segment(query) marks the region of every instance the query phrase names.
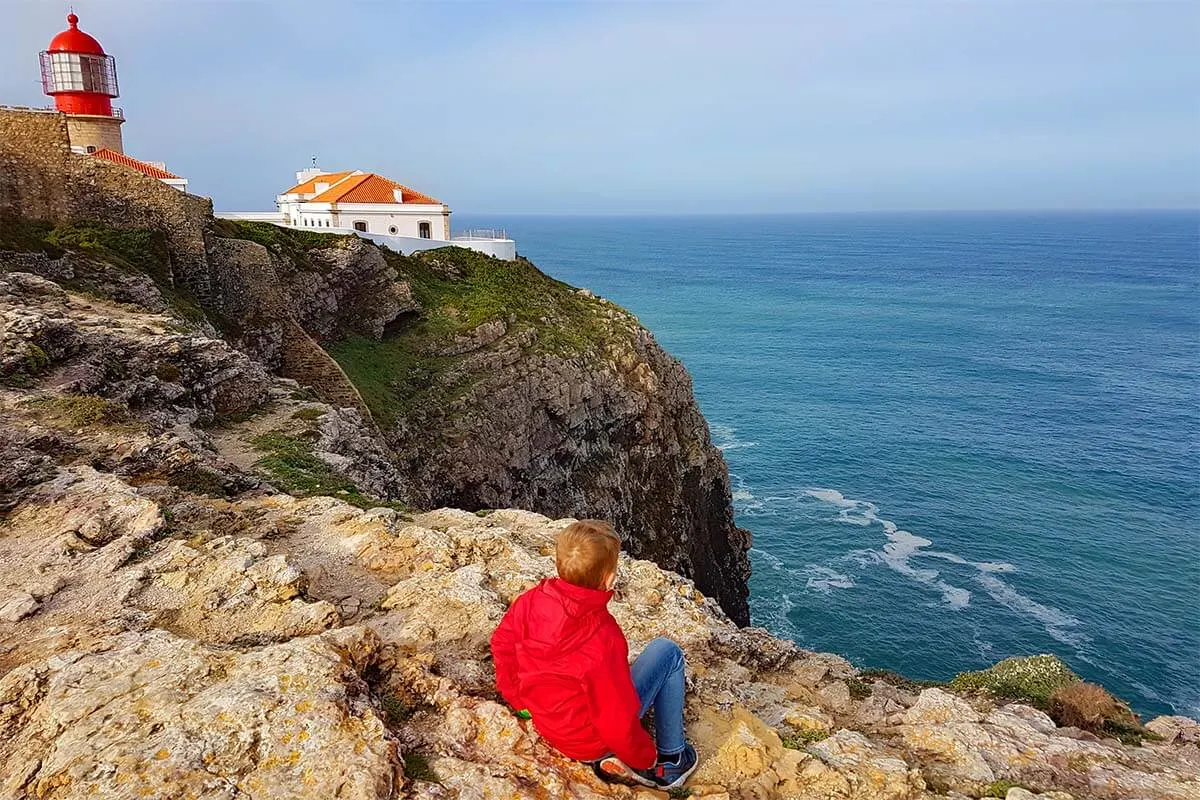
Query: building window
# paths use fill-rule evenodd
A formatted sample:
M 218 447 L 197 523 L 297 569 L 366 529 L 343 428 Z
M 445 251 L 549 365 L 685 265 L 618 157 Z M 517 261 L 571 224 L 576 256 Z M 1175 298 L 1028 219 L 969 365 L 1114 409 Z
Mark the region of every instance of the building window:
M 393 225 L 388 228 L 388 232 L 392 235 L 396 235 L 398 231 L 397 227 Z
M 96 147 L 92 145 L 88 145 L 86 148 L 86 152 L 89 153 L 94 153 L 98 150 L 97 149 Z
M 428 221 L 423 221 L 418 224 L 419 237 L 422 238 L 428 239 L 432 238 L 431 231 L 431 225 Z
M 363 221 L 357 221 L 353 223 L 354 230 L 360 232 L 367 232 L 367 223 Z

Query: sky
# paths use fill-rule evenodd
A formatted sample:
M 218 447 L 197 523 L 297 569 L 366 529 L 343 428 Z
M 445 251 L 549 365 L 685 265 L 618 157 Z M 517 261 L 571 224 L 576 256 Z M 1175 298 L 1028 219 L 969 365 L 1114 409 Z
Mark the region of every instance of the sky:
M 117 58 L 127 154 L 165 163 L 223 210 L 266 210 L 315 154 L 321 168 L 375 171 L 439 198 L 464 213 L 662 214 L 981 209 L 1200 208 L 1200 0 L 958 0 L 786 2 L 356 2 L 352 0 L 74 0 L 81 26 Z M 42 105 L 37 54 L 65 24 L 66 2 L 0 0 L 0 105 Z

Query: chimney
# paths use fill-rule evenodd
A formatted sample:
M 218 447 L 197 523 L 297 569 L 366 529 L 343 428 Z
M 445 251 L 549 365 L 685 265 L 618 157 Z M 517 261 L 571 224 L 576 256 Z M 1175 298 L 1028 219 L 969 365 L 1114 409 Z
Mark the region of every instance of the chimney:
M 297 184 L 304 183 L 310 180 L 315 176 L 323 174 L 324 171 L 314 166 L 296 173 Z
M 404 203 L 402 189 L 396 187 L 393 192 L 394 199 L 396 203 Z

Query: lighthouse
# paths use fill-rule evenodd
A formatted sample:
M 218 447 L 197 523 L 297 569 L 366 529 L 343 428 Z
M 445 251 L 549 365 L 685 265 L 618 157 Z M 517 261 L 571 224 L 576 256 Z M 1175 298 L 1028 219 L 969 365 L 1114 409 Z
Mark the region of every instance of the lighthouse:
M 57 34 L 51 41 L 47 50 L 40 54 L 43 92 L 54 98 L 56 109 L 66 115 L 69 137 L 73 147 L 92 154 L 104 149 L 123 154 L 121 127 L 124 121 L 121 111 L 112 107 L 112 100 L 119 95 L 114 57 L 106 54 L 96 38 L 78 29 L 78 16 L 72 13 L 67 16 L 68 29 Z

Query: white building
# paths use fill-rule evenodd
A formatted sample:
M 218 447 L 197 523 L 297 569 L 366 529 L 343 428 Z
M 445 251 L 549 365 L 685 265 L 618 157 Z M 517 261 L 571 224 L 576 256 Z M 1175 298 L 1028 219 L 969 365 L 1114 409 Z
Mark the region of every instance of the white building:
M 382 176 L 361 171 L 326 173 L 314 168 L 297 173 L 297 184 L 277 197 L 276 202 L 285 225 L 309 228 L 347 228 L 358 232 L 446 241 L 450 239 L 450 208 L 442 202 Z
M 515 243 L 501 231 L 471 231 L 455 236 L 450 235 L 450 207 L 436 199 L 380 175 L 359 171 L 325 172 L 315 167 L 296 173 L 297 184 L 276 197 L 277 213 L 217 213 L 222 218 L 271 222 L 281 226 L 333 233 L 353 233 L 402 253 L 448 246 L 460 246 L 507 260 L 516 259 Z

